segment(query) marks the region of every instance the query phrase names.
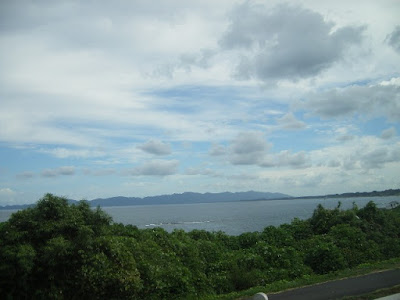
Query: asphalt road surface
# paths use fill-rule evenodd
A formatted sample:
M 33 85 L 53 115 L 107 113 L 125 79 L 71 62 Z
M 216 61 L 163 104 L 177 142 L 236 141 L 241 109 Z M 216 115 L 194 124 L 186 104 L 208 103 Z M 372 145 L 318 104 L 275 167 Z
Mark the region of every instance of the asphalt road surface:
M 394 269 L 396 270 L 391 270 L 374 273 L 358 277 L 348 278 L 305 287 L 286 291 L 275 294 L 268 294 L 268 300 L 322 300 L 339 299 L 346 296 L 354 296 L 372 292 L 379 289 L 391 287 L 400 284 L 400 269 Z

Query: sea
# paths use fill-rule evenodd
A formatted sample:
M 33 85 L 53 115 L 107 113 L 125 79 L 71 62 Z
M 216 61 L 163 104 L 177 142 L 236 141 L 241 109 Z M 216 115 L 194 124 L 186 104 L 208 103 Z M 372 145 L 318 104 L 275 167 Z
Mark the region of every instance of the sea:
M 318 204 L 322 204 L 326 208 L 335 208 L 341 201 L 341 209 L 347 209 L 352 207 L 354 202 L 360 208 L 364 207 L 369 201 L 374 201 L 378 208 L 387 208 L 392 201 L 400 202 L 400 196 L 391 196 L 387 197 L 368 197 L 346 198 L 327 198 L 249 201 L 245 201 L 210 203 L 182 204 L 148 205 L 105 207 L 101 208 L 113 217 L 113 222 L 134 225 L 142 229 L 160 227 L 169 232 L 179 228 L 188 231 L 196 229 L 211 231 L 222 231 L 230 235 L 239 235 L 245 232 L 261 231 L 268 226 L 278 226 L 285 223 L 290 223 L 294 218 L 305 219 L 310 218 Z M 17 210 L 0 210 L 0 222 L 6 221 Z

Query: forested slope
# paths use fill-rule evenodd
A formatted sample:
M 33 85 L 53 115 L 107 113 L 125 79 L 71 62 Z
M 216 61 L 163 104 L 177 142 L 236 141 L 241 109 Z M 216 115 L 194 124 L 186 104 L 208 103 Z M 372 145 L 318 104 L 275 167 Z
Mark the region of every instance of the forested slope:
M 363 208 L 354 207 L 349 210 L 341 210 L 339 206 L 331 211 L 319 205 L 309 220 L 296 219 L 290 224 L 266 228 L 261 232 L 245 233 L 239 236 L 229 236 L 221 232 L 209 232 L 198 230 L 187 232 L 176 230 L 171 233 L 159 228 L 141 230 L 134 226 L 113 223 L 110 217 L 100 209 L 92 210 L 86 201 L 68 205 L 67 200 L 48 194 L 33 207 L 17 212 L 6 222 L 0 224 L 0 299 L 181 299 L 200 298 L 205 295 L 231 292 L 284 279 L 289 280 L 314 274 L 322 274 L 355 266 L 367 262 L 377 261 L 400 256 L 400 207 L 394 210 L 378 209 L 372 201 Z

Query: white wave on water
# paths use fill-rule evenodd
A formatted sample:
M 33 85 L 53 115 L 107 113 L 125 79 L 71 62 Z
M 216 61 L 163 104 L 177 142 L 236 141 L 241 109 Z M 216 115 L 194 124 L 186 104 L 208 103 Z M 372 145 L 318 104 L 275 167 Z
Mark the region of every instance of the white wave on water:
M 213 221 L 207 220 L 204 221 L 189 221 L 171 222 L 167 222 L 163 223 L 163 222 L 155 224 L 155 223 L 146 224 L 145 226 L 148 227 L 156 227 L 172 225 L 179 225 L 200 224 L 209 223 Z

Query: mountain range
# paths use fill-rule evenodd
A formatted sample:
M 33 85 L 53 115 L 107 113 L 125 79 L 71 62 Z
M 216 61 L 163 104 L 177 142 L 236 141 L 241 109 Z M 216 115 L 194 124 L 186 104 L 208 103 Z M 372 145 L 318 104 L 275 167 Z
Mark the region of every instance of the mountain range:
M 362 192 L 335 194 L 316 196 L 311 196 L 293 197 L 289 195 L 280 193 L 260 192 L 253 191 L 241 192 L 204 193 L 184 192 L 186 193 L 143 197 L 145 198 L 133 197 L 128 197 L 120 196 L 108 198 L 99 198 L 88 201 L 91 206 L 99 206 L 103 207 L 112 206 L 150 205 L 171 204 L 183 204 L 206 203 L 242 201 L 292 199 L 337 198 L 366 197 L 375 197 L 400 196 L 400 189 L 389 189 L 384 191 Z M 24 209 L 35 204 L 27 204 L 25 205 L 16 205 L 0 206 L 0 209 Z M 74 203 L 79 202 L 76 200 L 71 200 L 70 198 L 69 202 Z
M 207 203 L 241 201 L 252 200 L 267 200 L 287 198 L 292 198 L 291 196 L 280 193 L 259 192 L 253 191 L 249 191 L 245 192 L 240 192 L 204 193 L 184 192 L 186 193 L 143 197 L 145 198 L 133 197 L 128 197 L 120 196 L 108 198 L 99 198 L 88 201 L 91 206 L 99 206 L 103 207 L 112 206 L 150 205 L 171 204 L 184 204 Z M 32 204 L 28 205 L 18 205 L 0 206 L 0 209 L 21 209 L 34 205 Z M 68 199 L 70 203 L 76 203 L 77 200 Z
M 251 191 L 246 192 L 239 192 L 231 193 L 233 192 L 213 193 L 201 193 L 187 192 L 179 194 L 152 196 L 142 198 L 132 197 L 121 197 L 123 196 L 108 198 L 100 198 L 89 201 L 92 206 L 118 206 L 141 205 L 177 204 L 211 203 L 220 202 L 245 201 L 246 200 L 270 200 L 280 198 L 291 198 L 291 196 L 280 193 L 259 192 Z

